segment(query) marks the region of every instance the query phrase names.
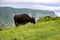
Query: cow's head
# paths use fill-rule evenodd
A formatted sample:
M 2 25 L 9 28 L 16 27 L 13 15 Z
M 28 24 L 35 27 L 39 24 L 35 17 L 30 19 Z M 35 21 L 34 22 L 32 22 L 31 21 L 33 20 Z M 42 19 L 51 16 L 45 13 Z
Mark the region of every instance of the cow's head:
M 35 18 L 33 16 L 31 19 L 31 23 L 35 24 Z

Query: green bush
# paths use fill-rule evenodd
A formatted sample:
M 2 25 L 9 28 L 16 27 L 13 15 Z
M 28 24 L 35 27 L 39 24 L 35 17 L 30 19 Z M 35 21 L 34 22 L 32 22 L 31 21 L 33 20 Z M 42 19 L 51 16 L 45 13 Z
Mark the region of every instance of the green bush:
M 60 17 L 54 17 L 46 16 L 43 18 L 41 18 L 36 21 L 39 22 L 43 22 L 55 20 L 60 20 Z
M 1 32 L 3 30 L 1 29 L 0 29 Z
M 52 17 L 48 16 L 43 17 L 45 18 L 41 18 L 36 21 L 38 22 L 43 22 L 52 20 Z

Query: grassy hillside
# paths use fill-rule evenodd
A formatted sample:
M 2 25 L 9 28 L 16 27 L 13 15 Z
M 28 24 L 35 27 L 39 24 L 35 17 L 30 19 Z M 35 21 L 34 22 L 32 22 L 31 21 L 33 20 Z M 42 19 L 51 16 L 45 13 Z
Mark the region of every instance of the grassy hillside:
M 53 21 L 44 22 L 33 24 L 29 23 L 23 26 L 24 25 L 21 25 L 17 27 L 6 28 L 0 29 L 0 40 L 60 40 L 60 20 L 51 20 Z

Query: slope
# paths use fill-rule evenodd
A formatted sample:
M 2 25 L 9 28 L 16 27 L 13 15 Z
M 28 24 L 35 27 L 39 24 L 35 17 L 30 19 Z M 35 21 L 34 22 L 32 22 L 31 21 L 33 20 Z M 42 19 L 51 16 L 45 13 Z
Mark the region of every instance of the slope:
M 2 29 L 0 32 L 0 40 L 60 40 L 60 20 L 53 20 L 55 21 L 51 21 L 39 23 L 33 24 L 29 23 L 23 26 L 24 25 L 17 26 L 19 27 L 6 28 Z

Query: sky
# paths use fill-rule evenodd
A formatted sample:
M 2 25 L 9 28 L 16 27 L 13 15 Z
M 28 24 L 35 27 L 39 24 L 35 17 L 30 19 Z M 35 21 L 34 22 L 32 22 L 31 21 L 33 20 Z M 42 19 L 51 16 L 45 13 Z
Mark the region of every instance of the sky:
M 60 0 L 0 0 L 0 7 L 9 7 L 22 8 L 27 8 L 36 9 L 43 10 L 47 10 L 54 11 L 56 15 L 60 16 Z

